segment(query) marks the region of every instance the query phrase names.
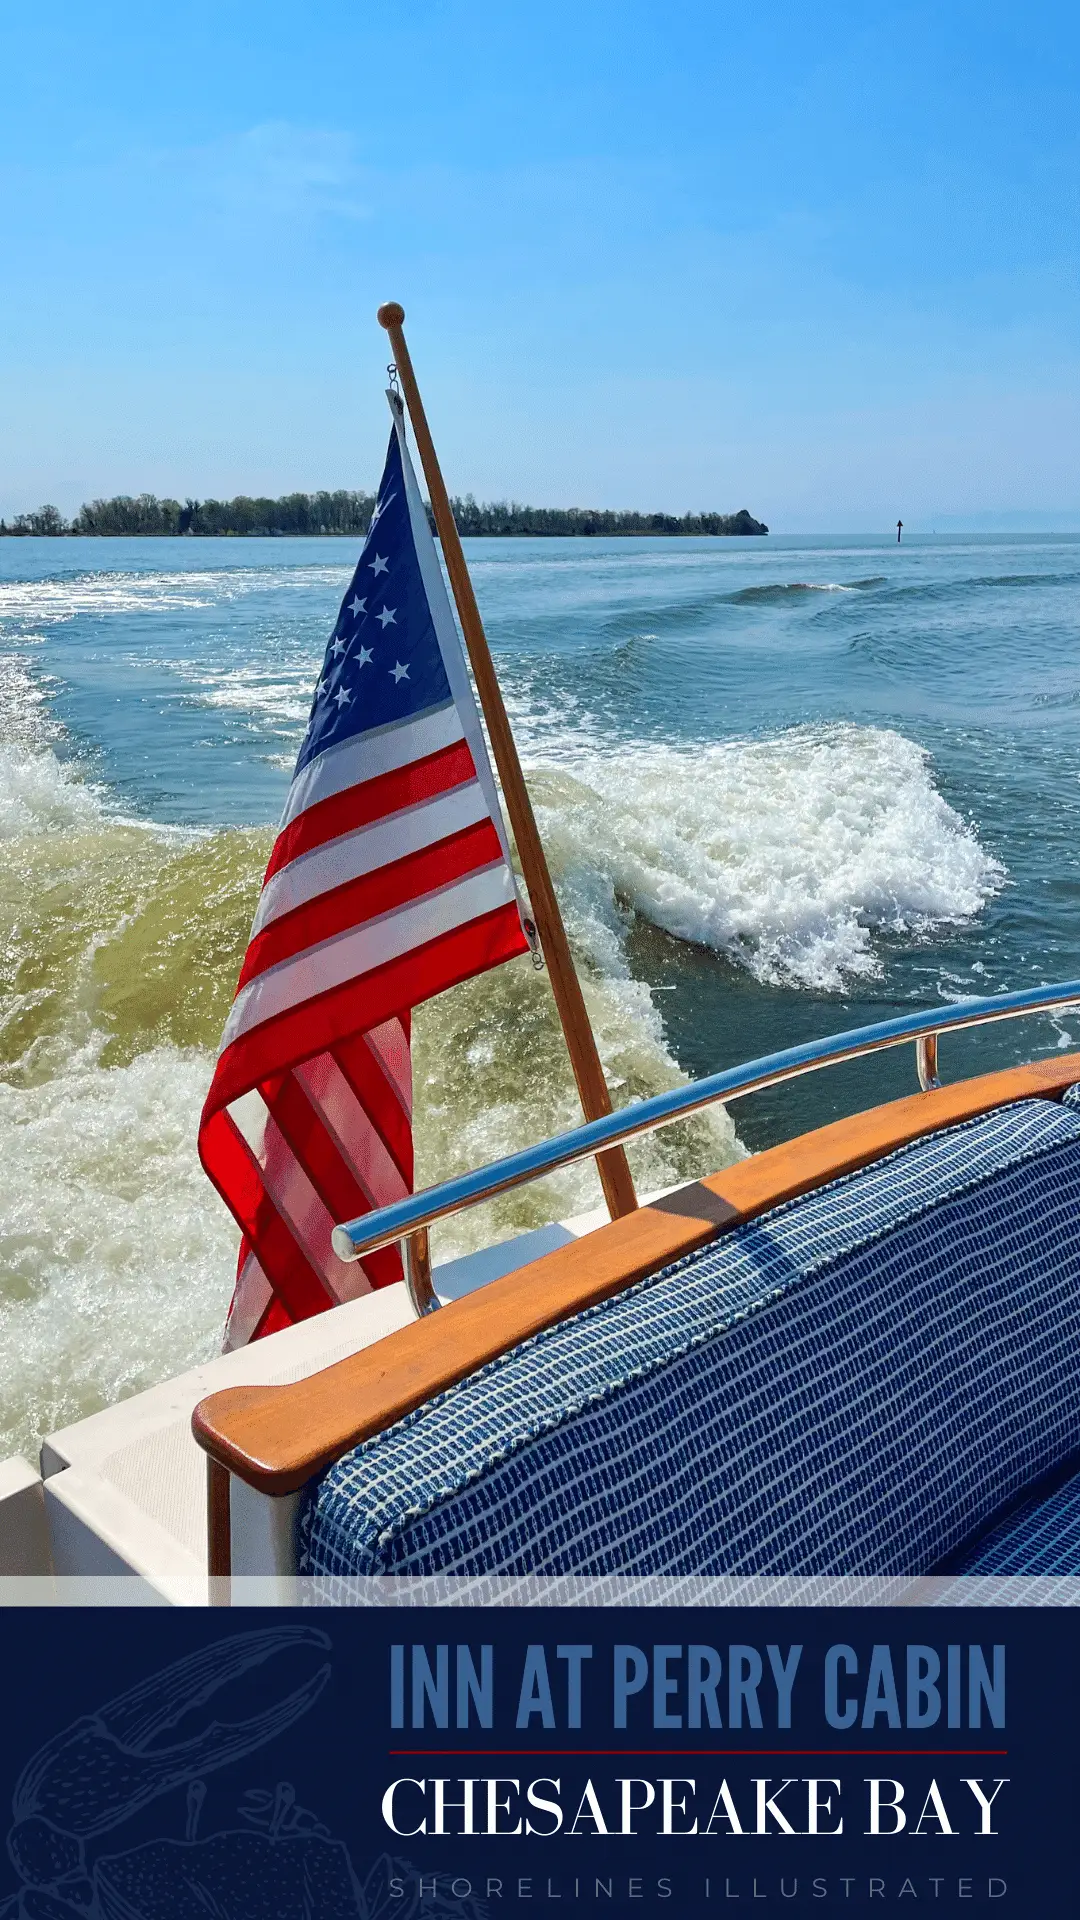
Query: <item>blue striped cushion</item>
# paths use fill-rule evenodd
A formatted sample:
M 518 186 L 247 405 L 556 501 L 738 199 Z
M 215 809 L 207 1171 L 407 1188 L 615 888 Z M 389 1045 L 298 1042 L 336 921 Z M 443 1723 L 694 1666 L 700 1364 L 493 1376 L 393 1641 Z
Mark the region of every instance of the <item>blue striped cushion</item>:
M 936 1566 L 1025 1488 L 1080 1445 L 1080 1272 L 1075 1227 L 1080 1199 L 1080 1113 L 1031 1099 L 926 1139 L 746 1225 L 627 1291 L 533 1338 L 344 1457 L 309 1491 L 301 1509 L 300 1570 L 313 1573 L 918 1573 Z
M 951 1562 L 951 1572 L 968 1575 L 1080 1575 L 1080 1474 L 1075 1475 L 1048 1496 L 1039 1495 L 1025 1503 Z

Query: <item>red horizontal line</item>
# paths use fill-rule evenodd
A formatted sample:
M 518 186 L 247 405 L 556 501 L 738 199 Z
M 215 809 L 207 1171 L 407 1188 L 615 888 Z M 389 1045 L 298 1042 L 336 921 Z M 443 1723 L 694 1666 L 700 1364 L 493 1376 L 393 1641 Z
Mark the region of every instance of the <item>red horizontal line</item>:
M 435 797 L 477 777 L 469 746 L 463 739 L 429 755 L 328 796 L 302 811 L 278 834 L 263 883 L 296 858 L 333 839 Z
M 663 1758 L 686 1757 L 831 1757 L 1006 1757 L 1008 1749 L 844 1749 L 836 1748 L 802 1749 L 739 1748 L 677 1749 L 668 1747 L 657 1749 L 556 1749 L 388 1749 L 389 1757 L 471 1758 L 505 1757 L 516 1758 L 593 1757 L 656 1757 Z
M 502 860 L 501 846 L 491 818 L 486 816 L 461 830 L 318 894 L 267 924 L 251 939 L 238 981 L 237 993 L 266 970 L 375 918 L 413 905 L 417 900 Z

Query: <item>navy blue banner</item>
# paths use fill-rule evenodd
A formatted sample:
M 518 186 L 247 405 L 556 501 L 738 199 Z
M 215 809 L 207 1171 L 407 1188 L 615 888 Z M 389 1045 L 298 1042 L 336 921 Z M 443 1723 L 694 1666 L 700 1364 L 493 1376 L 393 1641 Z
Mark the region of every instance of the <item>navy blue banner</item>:
M 82 1609 L 6 1611 L 0 1790 L 11 1814 L 0 1888 L 0 1920 L 476 1920 L 800 1913 L 1075 1916 L 1080 1909 L 1073 1806 L 1078 1668 L 1075 1621 L 1067 1609 L 401 1609 L 263 1611 Z

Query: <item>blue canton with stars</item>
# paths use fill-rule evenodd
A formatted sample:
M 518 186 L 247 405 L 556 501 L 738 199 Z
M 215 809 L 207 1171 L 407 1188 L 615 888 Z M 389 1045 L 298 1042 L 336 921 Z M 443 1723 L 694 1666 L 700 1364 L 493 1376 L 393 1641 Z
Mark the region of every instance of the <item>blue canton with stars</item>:
M 434 627 L 413 539 L 397 434 L 393 429 L 369 533 L 330 639 L 312 706 L 307 735 L 297 760 L 297 773 L 325 750 L 355 736 L 450 702 L 452 697 Z

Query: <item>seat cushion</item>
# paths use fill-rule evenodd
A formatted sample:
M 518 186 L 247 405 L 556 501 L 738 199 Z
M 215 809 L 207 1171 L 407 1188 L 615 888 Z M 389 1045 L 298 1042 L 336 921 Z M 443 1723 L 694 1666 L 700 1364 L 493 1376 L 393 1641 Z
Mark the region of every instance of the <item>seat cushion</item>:
M 1012 1576 L 1080 1575 L 1080 1471 L 1047 1495 L 1039 1494 L 1024 1503 L 953 1559 L 949 1571 L 963 1575 Z
M 300 1514 L 300 1569 L 313 1573 L 922 1573 L 938 1565 L 1020 1493 L 1080 1446 L 1080 1277 L 1076 1227 L 1080 1197 L 1080 1114 L 1049 1101 L 1028 1100 L 932 1136 L 745 1225 L 622 1294 L 539 1334 L 352 1451 L 308 1489 Z

